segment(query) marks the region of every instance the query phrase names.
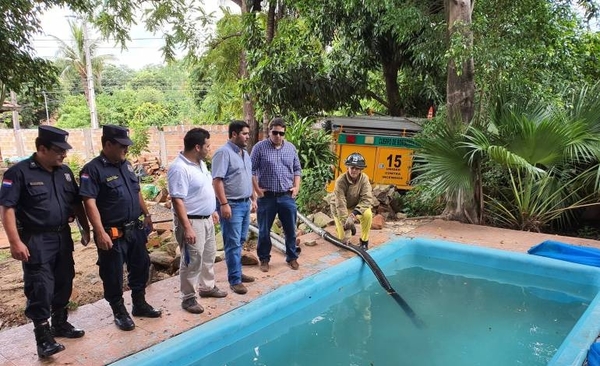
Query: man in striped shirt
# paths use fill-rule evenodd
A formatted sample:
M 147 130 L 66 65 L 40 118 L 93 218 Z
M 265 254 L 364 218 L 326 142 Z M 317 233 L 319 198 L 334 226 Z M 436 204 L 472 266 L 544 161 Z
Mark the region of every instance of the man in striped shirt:
M 252 150 L 251 154 L 253 186 L 258 198 L 257 205 L 257 215 L 259 227 L 259 234 L 257 252 L 260 262 L 260 270 L 268 273 L 272 243 L 270 236 L 270 230 L 277 214 L 285 234 L 286 258 L 287 265 L 295 271 L 299 268 L 296 244 L 296 224 L 297 208 L 295 199 L 299 191 L 301 178 L 301 166 L 295 146 L 284 139 L 286 126 L 282 118 L 277 117 L 272 120 L 269 126 L 269 134 L 268 138 L 256 144 Z

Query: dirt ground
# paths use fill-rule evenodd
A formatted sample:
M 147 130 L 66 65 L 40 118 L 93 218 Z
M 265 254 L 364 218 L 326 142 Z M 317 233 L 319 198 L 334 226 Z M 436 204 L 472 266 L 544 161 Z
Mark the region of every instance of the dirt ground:
M 11 258 L 4 230 L 0 222 L 0 270 L 0 330 L 11 327 L 25 324 L 29 321 L 24 314 L 26 300 L 23 290 L 23 275 L 21 262 Z M 69 306 L 75 307 L 86 304 L 95 302 L 103 298 L 103 290 L 96 263 L 97 257 L 97 249 L 93 242 L 84 247 L 79 241 L 79 235 L 74 224 L 72 228 L 75 244 L 74 256 L 75 268 L 75 276 L 72 295 Z M 157 206 L 149 206 L 150 211 L 153 215 L 153 220 L 162 220 L 172 218 L 170 211 Z M 165 273 L 152 271 L 152 282 L 160 280 L 170 276 Z

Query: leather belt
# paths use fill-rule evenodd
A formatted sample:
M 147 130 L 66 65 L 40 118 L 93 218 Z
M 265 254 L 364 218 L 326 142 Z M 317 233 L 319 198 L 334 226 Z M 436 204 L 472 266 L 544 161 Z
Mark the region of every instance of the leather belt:
M 280 197 L 288 195 L 291 195 L 291 191 L 278 192 L 266 191 L 264 193 L 264 197 Z
M 203 216 L 205 215 L 187 215 L 187 218 L 190 219 L 207 219 L 211 217 L 211 215 Z
M 247 198 L 235 199 L 229 199 L 226 201 L 231 202 L 237 203 L 242 202 L 246 202 L 250 200 L 250 197 L 245 197 Z

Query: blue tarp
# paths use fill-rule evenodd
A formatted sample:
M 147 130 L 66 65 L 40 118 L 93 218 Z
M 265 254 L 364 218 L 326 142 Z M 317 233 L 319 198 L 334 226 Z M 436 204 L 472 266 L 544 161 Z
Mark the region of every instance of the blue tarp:
M 600 267 L 600 249 L 578 246 L 562 243 L 557 241 L 547 240 L 529 249 L 527 253 L 541 256 L 558 259 L 575 263 Z
M 587 364 L 589 366 L 600 366 L 600 343 L 597 342 L 592 344 L 588 353 Z
M 542 256 L 592 266 L 600 267 L 600 250 L 595 248 L 577 246 L 550 240 L 541 243 L 529 249 L 527 253 Z M 584 365 L 591 366 L 600 366 L 600 343 L 597 342 L 592 344 L 588 352 L 587 361 Z

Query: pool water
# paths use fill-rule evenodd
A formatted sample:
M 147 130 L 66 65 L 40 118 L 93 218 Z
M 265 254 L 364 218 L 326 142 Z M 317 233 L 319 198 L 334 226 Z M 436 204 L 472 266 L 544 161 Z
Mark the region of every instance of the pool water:
M 417 331 L 398 305 L 375 283 L 354 294 L 339 292 L 332 299 L 314 304 L 300 312 L 269 326 L 259 333 L 219 351 L 200 361 L 195 365 L 225 365 L 229 366 L 264 365 L 401 365 L 413 366 L 456 365 L 466 366 L 547 365 L 562 342 L 589 304 L 578 298 L 560 296 L 560 301 L 547 300 L 557 293 L 545 292 L 541 298 L 536 290 L 485 280 L 445 274 L 416 267 L 399 271 L 388 278 L 396 290 L 410 301 L 411 305 L 426 322 L 426 328 Z
M 302 281 L 281 288 L 254 302 L 165 342 L 116 363 L 122 365 L 162 364 L 222 366 L 337 365 L 442 365 L 447 366 L 494 365 L 581 365 L 589 346 L 600 330 L 600 308 L 597 296 L 600 286 L 600 271 L 595 268 L 538 257 L 436 241 L 402 239 L 370 252 L 383 269 L 395 290 L 406 300 L 427 326 L 417 329 L 398 304 L 379 285 L 372 273 L 358 257 Z

